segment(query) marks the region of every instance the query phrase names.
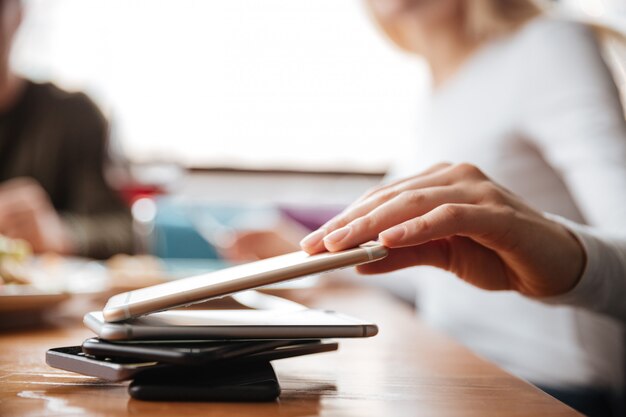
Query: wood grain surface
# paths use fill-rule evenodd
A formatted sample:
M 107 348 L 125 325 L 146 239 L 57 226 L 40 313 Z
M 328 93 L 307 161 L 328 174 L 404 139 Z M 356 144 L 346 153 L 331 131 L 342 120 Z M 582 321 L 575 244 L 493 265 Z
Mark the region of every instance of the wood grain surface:
M 394 416 L 575 416 L 580 414 L 525 382 L 508 374 L 489 362 L 479 358 L 457 343 L 420 322 L 410 309 L 383 293 L 370 289 L 344 288 L 308 292 L 307 299 L 308 305 L 335 310 L 379 323 L 380 335 L 369 339 L 340 340 L 340 351 L 274 362 L 282 387 L 280 400 L 270 403 L 170 403 L 137 401 L 128 397 L 126 383 L 112 383 L 50 368 L 44 362 L 45 350 L 54 347 L 77 345 L 93 335 L 76 320 L 65 322 L 63 326 L 0 333 L 0 417 L 58 416 L 246 416 Z

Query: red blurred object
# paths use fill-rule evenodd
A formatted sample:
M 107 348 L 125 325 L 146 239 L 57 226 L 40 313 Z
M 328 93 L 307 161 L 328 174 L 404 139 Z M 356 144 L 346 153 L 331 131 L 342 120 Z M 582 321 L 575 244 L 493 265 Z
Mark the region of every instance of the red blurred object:
M 130 206 L 136 201 L 141 198 L 152 198 L 156 196 L 166 194 L 166 191 L 164 187 L 159 185 L 134 183 L 124 186 L 119 190 L 120 194 L 124 200 Z

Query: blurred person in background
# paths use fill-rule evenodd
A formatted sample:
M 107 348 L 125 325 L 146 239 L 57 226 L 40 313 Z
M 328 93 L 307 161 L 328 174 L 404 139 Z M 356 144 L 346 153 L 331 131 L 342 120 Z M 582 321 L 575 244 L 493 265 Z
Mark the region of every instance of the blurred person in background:
M 528 0 L 368 0 L 368 6 L 379 25 L 396 45 L 427 60 L 433 85 L 429 107 L 413 149 L 398 149 L 399 158 L 384 182 L 411 176 L 438 162 L 468 162 L 480 168 L 488 177 L 520 196 L 535 209 L 610 232 L 626 232 L 626 125 L 617 87 L 602 56 L 595 32 L 584 24 L 547 17 L 535 2 Z M 478 289 L 443 271 L 425 268 L 400 272 L 379 282 L 403 298 L 413 298 L 424 320 L 448 333 L 474 351 L 589 415 L 612 415 L 624 384 L 623 326 L 606 317 L 575 308 L 550 306 L 511 292 L 489 292 Z M 279 230 L 242 234 L 231 252 L 237 256 L 260 257 L 298 248 L 295 241 Z M 324 228 L 303 242 L 305 247 L 319 243 L 326 232 Z
M 23 8 L 20 0 L 0 0 L 0 235 L 27 240 L 36 252 L 45 252 L 101 258 L 132 250 L 132 223 L 129 209 L 105 180 L 104 173 L 108 160 L 108 127 L 105 118 L 93 102 L 83 93 L 68 93 L 49 83 L 40 84 L 22 78 L 10 69 L 10 53 L 12 44 L 23 17 Z

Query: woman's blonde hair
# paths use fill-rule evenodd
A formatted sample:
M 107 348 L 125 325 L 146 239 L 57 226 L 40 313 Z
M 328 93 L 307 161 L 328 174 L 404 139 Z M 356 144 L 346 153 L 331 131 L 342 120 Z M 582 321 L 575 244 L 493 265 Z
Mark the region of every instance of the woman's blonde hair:
M 465 0 L 463 6 L 463 28 L 468 36 L 478 40 L 488 39 L 514 30 L 527 21 L 540 14 L 543 9 L 533 0 Z M 404 38 L 402 30 L 392 22 L 384 22 L 375 17 L 374 8 L 370 6 L 370 11 L 388 37 L 398 46 L 411 53 L 411 41 Z
M 519 26 L 536 16 L 542 13 L 542 9 L 532 0 L 465 0 L 464 28 L 468 36 L 479 40 L 491 38 L 514 30 Z
M 594 30 L 599 43 L 602 49 L 604 60 L 612 74 L 615 83 L 619 91 L 623 110 L 626 117 L 626 32 L 624 32 L 608 26 L 601 22 L 585 22 Z

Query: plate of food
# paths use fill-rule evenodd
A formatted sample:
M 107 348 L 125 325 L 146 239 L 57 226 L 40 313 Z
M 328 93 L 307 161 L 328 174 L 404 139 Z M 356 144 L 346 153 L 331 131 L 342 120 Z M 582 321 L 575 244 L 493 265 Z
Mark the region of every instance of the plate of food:
M 0 235 L 0 313 L 4 318 L 11 313 L 37 312 L 49 309 L 68 299 L 69 295 L 63 291 L 38 286 L 34 284 L 31 265 L 33 260 L 31 247 L 26 241 L 10 238 Z

